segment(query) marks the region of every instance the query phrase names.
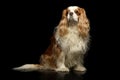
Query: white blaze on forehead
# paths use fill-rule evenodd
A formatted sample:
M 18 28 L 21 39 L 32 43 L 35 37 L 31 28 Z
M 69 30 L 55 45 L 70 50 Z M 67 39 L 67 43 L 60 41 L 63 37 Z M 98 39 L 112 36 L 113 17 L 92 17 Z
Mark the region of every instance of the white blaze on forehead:
M 77 6 L 71 6 L 67 8 L 69 9 L 67 10 L 73 11 L 77 9 L 79 7 Z

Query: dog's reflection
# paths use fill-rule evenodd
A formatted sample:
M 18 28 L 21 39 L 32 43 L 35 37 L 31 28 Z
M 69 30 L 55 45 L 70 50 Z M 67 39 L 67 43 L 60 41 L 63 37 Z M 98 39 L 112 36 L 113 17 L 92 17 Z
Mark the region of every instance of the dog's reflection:
M 68 72 L 70 73 L 66 72 L 59 72 L 47 71 L 43 71 L 45 72 L 40 72 L 40 80 L 83 80 L 83 76 L 81 76 L 85 73 L 83 72 Z

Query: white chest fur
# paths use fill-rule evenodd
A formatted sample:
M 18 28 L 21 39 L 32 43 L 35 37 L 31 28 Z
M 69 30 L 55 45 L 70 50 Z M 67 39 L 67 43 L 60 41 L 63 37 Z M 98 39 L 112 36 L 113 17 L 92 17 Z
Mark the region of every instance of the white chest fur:
M 84 41 L 82 37 L 79 35 L 78 28 L 74 26 L 75 27 L 69 27 L 68 30 L 68 34 L 63 37 L 59 37 L 58 39 L 58 43 L 59 43 L 63 51 L 67 54 L 69 53 L 80 52 L 83 50 L 85 50 L 86 46 L 86 41 Z

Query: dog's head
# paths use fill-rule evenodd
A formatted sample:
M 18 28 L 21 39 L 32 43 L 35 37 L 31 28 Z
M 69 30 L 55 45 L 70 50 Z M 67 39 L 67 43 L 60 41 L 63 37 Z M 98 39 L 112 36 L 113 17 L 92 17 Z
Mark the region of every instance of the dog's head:
M 69 6 L 69 7 L 63 10 L 63 12 L 62 17 L 68 19 L 66 20 L 70 21 L 74 22 L 72 21 L 79 22 L 79 20 L 85 19 L 83 18 L 87 15 L 86 14 L 84 9 L 77 6 Z

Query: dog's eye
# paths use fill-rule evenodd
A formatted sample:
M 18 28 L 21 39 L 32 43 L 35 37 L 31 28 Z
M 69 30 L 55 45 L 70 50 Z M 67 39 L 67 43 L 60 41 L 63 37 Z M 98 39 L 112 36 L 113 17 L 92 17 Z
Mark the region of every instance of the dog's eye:
M 68 12 L 67 10 L 66 15 L 67 17 Z
M 67 10 L 66 15 L 69 15 L 67 14 L 71 11 L 69 10 Z
M 78 11 L 76 10 L 75 10 L 75 13 L 78 15 L 82 14 Z

